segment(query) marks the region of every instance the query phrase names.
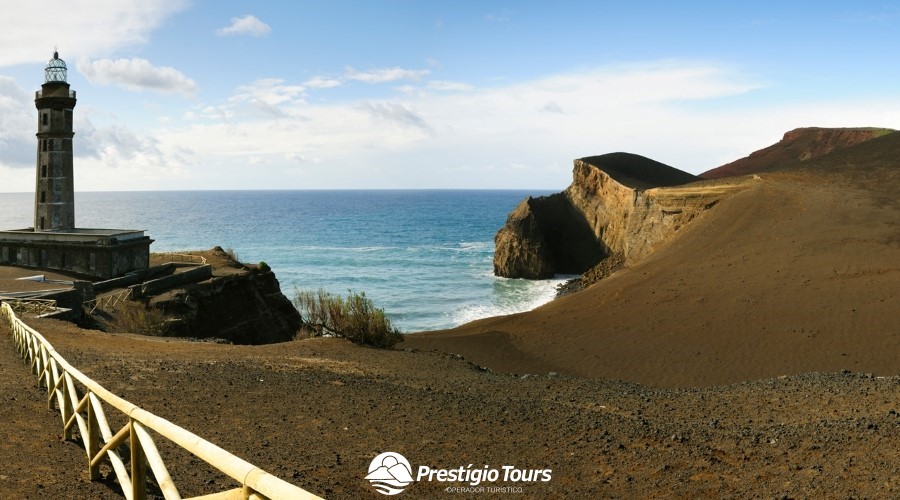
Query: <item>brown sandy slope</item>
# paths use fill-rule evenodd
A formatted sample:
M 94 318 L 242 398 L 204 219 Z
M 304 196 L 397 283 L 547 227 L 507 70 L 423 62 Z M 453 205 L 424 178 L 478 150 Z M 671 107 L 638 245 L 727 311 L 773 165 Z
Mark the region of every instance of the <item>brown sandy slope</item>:
M 781 167 L 786 167 L 873 139 L 889 133 L 892 129 L 872 128 L 826 128 L 810 127 L 796 129 L 785 133 L 781 141 L 773 145 L 757 151 L 745 157 L 700 174 L 701 178 L 712 179 L 757 173 Z
M 754 187 L 729 197 L 679 233 L 660 251 L 582 292 L 564 297 L 532 312 L 474 322 L 454 330 L 410 336 L 405 347 L 459 353 L 467 359 L 496 370 L 523 373 L 545 373 L 549 370 L 574 375 L 617 379 L 664 387 L 710 386 L 809 372 L 863 371 L 886 375 L 900 374 L 900 316 L 896 310 L 900 290 L 900 134 L 890 134 L 802 164 L 803 168 L 762 175 Z

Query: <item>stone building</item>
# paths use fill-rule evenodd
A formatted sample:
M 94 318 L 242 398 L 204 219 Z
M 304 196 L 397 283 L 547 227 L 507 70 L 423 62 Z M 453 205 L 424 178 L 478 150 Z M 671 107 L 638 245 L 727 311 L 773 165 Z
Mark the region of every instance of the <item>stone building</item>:
M 152 241 L 142 230 L 76 228 L 75 223 L 73 148 L 73 112 L 76 102 L 76 95 L 67 82 L 67 70 L 65 62 L 55 52 L 45 69 L 45 82 L 35 96 L 35 105 L 38 112 L 34 224 L 31 228 L 0 231 L 0 264 L 68 271 L 96 278 L 107 279 L 149 267 L 149 247 Z

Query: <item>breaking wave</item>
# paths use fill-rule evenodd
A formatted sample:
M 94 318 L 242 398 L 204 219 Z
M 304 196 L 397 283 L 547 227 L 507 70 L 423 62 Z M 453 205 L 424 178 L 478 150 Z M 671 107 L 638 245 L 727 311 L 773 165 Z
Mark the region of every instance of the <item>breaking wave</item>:
M 513 314 L 532 310 L 551 301 L 556 297 L 557 287 L 575 276 L 559 276 L 552 279 L 544 280 L 534 280 L 512 279 L 494 277 L 495 283 L 493 297 L 491 303 L 472 303 L 466 304 L 454 311 L 451 316 L 451 322 L 456 326 L 473 321 L 490 317 Z

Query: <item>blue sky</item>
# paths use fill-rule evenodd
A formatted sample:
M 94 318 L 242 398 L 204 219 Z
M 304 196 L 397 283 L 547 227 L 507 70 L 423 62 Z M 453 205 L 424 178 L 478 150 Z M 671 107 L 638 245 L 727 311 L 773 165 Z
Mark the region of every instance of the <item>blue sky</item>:
M 32 99 L 43 81 L 43 68 L 56 46 L 69 67 L 69 82 L 77 92 L 75 149 L 76 190 L 406 188 L 500 188 L 559 189 L 569 184 L 572 159 L 615 151 L 638 153 L 693 173 L 703 172 L 775 142 L 788 130 L 802 126 L 875 126 L 900 128 L 900 66 L 897 62 L 900 2 L 811 2 L 401 1 L 300 1 L 120 0 L 112 1 L 48 0 L 4 7 L 0 34 L 0 192 L 33 191 L 36 114 Z

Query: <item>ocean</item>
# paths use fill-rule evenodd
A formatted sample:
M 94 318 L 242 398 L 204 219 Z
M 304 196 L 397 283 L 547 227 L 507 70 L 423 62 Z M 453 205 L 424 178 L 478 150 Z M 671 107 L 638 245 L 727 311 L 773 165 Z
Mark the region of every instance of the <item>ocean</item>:
M 295 290 L 321 288 L 333 293 L 364 292 L 404 333 L 449 328 L 475 319 L 529 310 L 554 298 L 556 286 L 569 277 L 540 281 L 504 279 L 492 276 L 493 236 L 503 225 L 509 212 L 526 196 L 550 195 L 550 191 L 490 190 L 331 190 L 323 191 L 228 191 L 92 192 L 76 193 L 76 223 L 77 227 L 144 229 L 154 241 L 151 252 L 208 249 L 217 245 L 234 251 L 243 263 L 267 262 L 276 274 L 287 297 L 292 298 Z M 0 229 L 16 229 L 32 226 L 33 193 L 0 194 Z

